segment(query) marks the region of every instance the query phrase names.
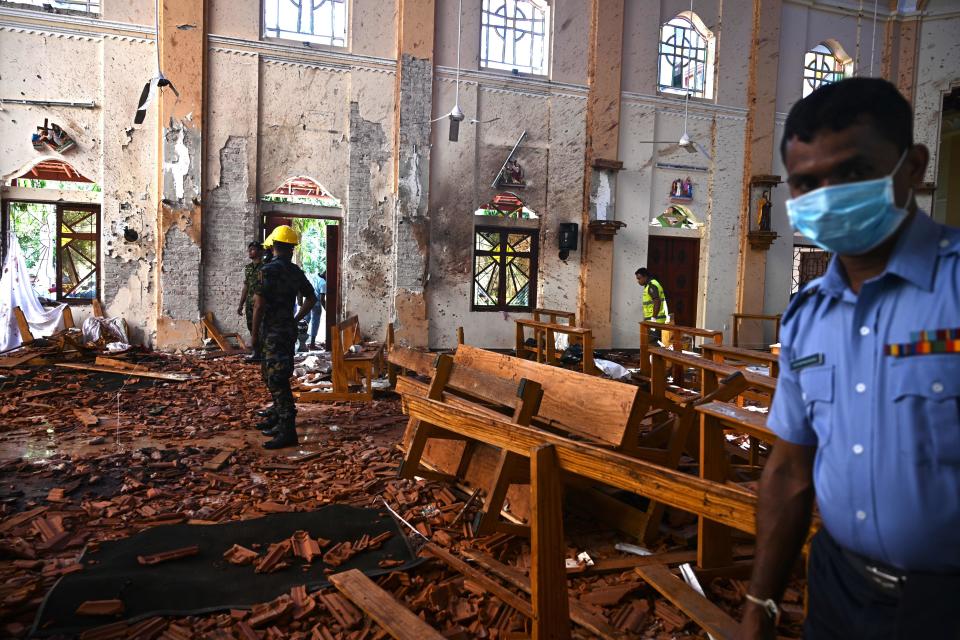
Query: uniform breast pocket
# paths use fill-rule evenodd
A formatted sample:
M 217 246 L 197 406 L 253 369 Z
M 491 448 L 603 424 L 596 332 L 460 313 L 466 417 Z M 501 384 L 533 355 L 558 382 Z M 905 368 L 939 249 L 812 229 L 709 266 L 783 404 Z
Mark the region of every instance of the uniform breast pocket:
M 833 422 L 832 418 L 834 398 L 834 366 L 807 367 L 800 371 L 799 380 L 803 400 L 806 410 L 807 418 L 817 434 L 818 446 L 823 447 L 828 444 L 832 433 Z
M 913 356 L 896 362 L 891 371 L 900 452 L 918 461 L 926 463 L 960 465 L 960 354 Z

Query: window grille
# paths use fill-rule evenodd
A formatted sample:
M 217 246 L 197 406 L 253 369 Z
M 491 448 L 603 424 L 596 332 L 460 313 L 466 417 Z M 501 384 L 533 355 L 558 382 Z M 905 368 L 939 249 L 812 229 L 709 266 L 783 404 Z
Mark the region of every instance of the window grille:
M 658 62 L 658 84 L 660 91 L 673 93 L 688 94 L 694 97 L 707 98 L 712 97 L 713 38 L 711 33 L 703 31 L 696 25 L 689 15 L 680 14 L 661 26 Z
M 803 97 L 807 96 L 819 87 L 841 80 L 847 76 L 846 70 L 849 66 L 825 44 L 820 44 L 806 52 L 804 59 L 804 74 Z
M 49 7 L 55 9 L 62 9 L 78 11 L 93 14 L 100 14 L 100 0 L 15 0 L 21 4 L 26 4 L 42 8 Z
M 535 307 L 536 299 L 537 232 L 525 229 L 493 228 L 477 227 L 474 233 L 474 258 L 472 311 L 530 311 Z
M 347 0 L 264 0 L 264 36 L 340 47 L 347 47 L 348 17 Z
M 550 7 L 544 2 L 533 0 L 483 0 L 481 22 L 481 67 L 516 71 L 536 75 L 549 75 Z
M 793 279 L 791 293 L 797 293 L 807 283 L 823 275 L 828 266 L 831 254 L 817 247 L 795 245 L 793 257 Z

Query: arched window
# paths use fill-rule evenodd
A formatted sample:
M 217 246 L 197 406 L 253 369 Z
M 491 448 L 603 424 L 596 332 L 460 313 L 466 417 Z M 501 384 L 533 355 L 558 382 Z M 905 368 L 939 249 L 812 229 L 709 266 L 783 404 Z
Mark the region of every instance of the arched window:
M 658 85 L 661 92 L 675 93 L 703 98 L 713 98 L 714 86 L 713 73 L 715 49 L 715 38 L 696 14 L 686 10 L 661 26 L 658 65 Z
M 264 0 L 264 36 L 341 47 L 347 47 L 348 19 L 348 0 Z
M 804 70 L 803 97 L 807 96 L 821 86 L 835 82 L 851 75 L 853 70 L 853 62 L 838 43 L 831 41 L 827 41 L 819 44 L 804 54 Z
M 539 75 L 549 75 L 550 6 L 544 0 L 483 0 L 481 22 L 481 67 L 499 69 Z

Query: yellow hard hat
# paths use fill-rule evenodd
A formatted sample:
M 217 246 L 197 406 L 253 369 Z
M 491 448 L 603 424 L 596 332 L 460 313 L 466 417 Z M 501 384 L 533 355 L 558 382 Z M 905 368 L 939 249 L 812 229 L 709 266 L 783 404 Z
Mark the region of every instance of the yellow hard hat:
M 298 233 L 293 228 L 288 225 L 280 225 L 273 230 L 264 243 L 266 247 L 272 246 L 274 242 L 279 242 L 294 245 L 299 244 L 300 240 Z

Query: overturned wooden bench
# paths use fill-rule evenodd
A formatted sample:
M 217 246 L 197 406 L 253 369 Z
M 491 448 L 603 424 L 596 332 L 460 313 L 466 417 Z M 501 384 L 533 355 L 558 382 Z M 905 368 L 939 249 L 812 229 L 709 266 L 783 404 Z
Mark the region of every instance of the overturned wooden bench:
M 247 346 L 238 332 L 225 333 L 221 332 L 217 326 L 213 312 L 208 312 L 201 318 L 201 323 L 209 335 L 223 352 L 230 354 L 240 353 L 247 351 Z M 236 344 L 229 342 L 235 340 Z
M 298 402 L 333 402 L 352 401 L 369 402 L 373 400 L 373 391 L 372 384 L 374 377 L 379 376 L 383 368 L 384 344 L 379 342 L 363 342 L 358 317 L 354 315 L 336 324 L 328 339 L 328 344 L 331 356 L 331 388 L 316 390 L 299 389 L 294 392 Z
M 556 346 L 556 334 L 568 335 L 569 345 L 580 344 L 583 352 L 580 368 L 583 373 L 597 375 L 598 372 L 593 359 L 593 339 L 592 330 L 586 328 L 560 324 L 554 324 L 532 319 L 516 319 L 516 339 L 515 350 L 518 358 L 533 357 L 536 362 L 564 367 Z M 529 328 L 532 332 L 532 339 L 535 345 L 528 345 L 526 332 Z

